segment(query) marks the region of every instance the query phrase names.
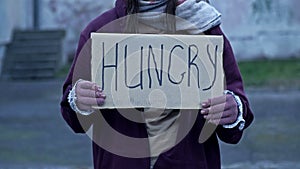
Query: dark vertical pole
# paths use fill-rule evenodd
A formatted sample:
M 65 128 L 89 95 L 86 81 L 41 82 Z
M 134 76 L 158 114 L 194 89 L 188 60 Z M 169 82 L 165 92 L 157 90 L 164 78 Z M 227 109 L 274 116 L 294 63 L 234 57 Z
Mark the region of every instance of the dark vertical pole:
M 33 28 L 37 30 L 38 28 L 39 30 L 39 23 L 40 11 L 39 7 L 40 9 L 40 0 L 33 0 Z

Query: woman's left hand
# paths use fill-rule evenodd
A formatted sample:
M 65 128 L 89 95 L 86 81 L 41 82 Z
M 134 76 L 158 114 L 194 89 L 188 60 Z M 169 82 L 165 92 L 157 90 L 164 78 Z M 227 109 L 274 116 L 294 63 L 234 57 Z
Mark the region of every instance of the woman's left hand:
M 217 125 L 225 125 L 234 123 L 237 119 L 238 115 L 238 109 L 237 104 L 233 96 L 229 94 L 227 94 L 223 96 L 210 99 L 202 103 L 202 107 L 201 114 L 205 116 L 203 117 L 209 121 L 207 122 Z

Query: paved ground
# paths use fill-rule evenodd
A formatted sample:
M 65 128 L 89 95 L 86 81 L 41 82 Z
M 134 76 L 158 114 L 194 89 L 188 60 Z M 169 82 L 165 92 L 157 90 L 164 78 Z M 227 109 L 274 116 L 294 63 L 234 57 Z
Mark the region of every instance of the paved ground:
M 300 125 L 298 120 L 300 117 L 300 91 L 273 91 L 261 90 L 255 89 L 257 90 L 248 90 L 249 98 L 251 102 L 252 108 L 255 114 L 255 120 L 252 126 L 245 132 L 244 137 L 240 144 L 235 146 L 226 145 L 222 145 L 223 164 L 230 165 L 232 169 L 239 168 L 239 164 L 233 164 L 239 161 L 244 165 L 251 163 L 256 165 L 249 165 L 249 168 L 276 168 L 280 169 L 285 168 L 300 168 Z
M 91 166 L 91 147 L 89 137 L 82 135 L 74 135 L 62 119 L 60 114 L 59 107 L 62 79 L 35 82 L 8 82 L 0 81 L 0 169 L 85 169 Z M 247 130 L 240 144 L 234 146 L 222 144 L 221 146 L 224 169 L 291 169 L 300 169 L 300 125 L 297 120 L 300 119 L 300 91 L 277 91 L 258 89 L 248 89 L 247 92 L 251 101 L 252 107 L 255 113 L 255 121 L 251 128 Z

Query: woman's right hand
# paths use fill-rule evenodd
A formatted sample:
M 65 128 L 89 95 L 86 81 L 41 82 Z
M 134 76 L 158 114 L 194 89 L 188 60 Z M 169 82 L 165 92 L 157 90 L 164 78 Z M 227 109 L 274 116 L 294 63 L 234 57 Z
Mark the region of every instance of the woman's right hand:
M 83 111 L 91 111 L 94 109 L 91 107 L 95 106 L 99 106 L 103 105 L 106 97 L 103 92 L 101 88 L 95 83 L 89 81 L 81 80 L 77 83 L 75 91 L 77 99 L 76 104 L 79 109 Z

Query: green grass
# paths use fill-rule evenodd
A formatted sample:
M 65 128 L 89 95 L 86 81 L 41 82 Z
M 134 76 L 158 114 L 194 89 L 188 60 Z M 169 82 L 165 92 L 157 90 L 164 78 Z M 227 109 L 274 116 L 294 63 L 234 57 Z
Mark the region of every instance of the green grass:
M 246 86 L 260 87 L 283 88 L 289 88 L 300 89 L 300 58 L 296 59 L 273 60 L 263 60 L 247 61 L 239 62 L 239 67 L 243 77 Z

